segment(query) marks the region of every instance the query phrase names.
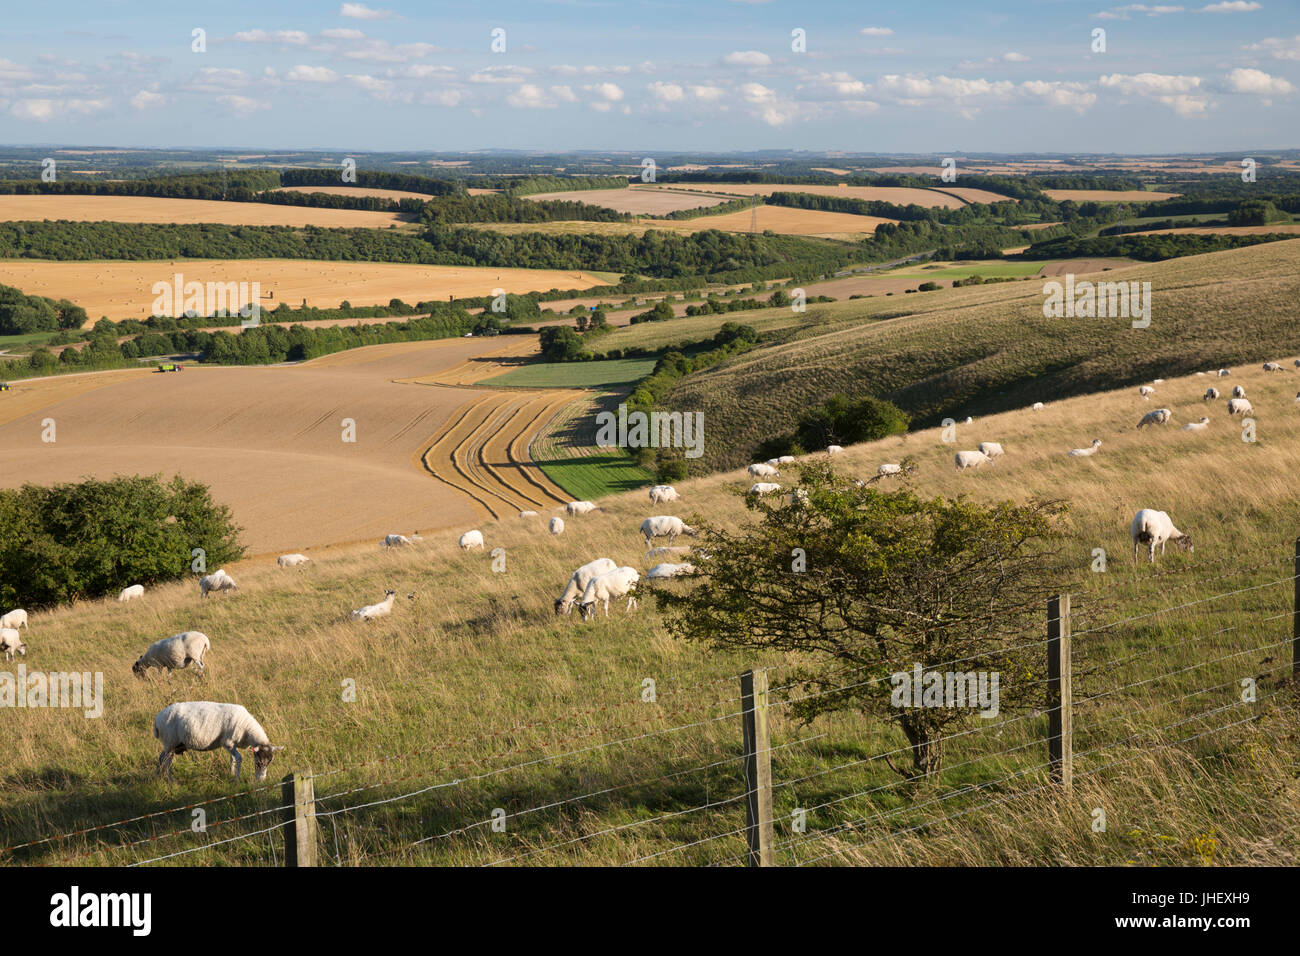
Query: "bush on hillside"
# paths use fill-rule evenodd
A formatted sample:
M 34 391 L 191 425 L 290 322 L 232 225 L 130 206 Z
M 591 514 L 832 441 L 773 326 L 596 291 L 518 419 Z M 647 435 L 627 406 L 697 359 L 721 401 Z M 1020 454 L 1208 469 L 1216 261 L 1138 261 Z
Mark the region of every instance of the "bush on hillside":
M 820 449 L 832 444 L 851 444 L 879 439 L 891 435 L 906 432 L 911 417 L 890 402 L 869 396 L 853 400 L 843 395 L 837 395 L 802 415 L 796 427 L 795 440 L 805 448 Z

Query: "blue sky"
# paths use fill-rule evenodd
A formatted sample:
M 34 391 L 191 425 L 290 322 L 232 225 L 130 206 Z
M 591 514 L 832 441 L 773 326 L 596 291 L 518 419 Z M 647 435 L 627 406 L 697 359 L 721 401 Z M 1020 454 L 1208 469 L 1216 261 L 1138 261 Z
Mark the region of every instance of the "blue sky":
M 524 2 L 200 2 L 184 4 L 113 0 L 64 0 L 57 5 L 10 5 L 0 43 L 0 143 L 158 147 L 234 147 L 372 150 L 568 149 L 726 151 L 786 149 L 900 152 L 1192 152 L 1300 145 L 1300 18 L 1295 0 L 1247 0 L 1146 4 L 1043 0 L 998 3 L 927 0 L 923 3 L 543 0 Z M 1106 52 L 1093 52 L 1093 30 L 1105 29 Z M 194 29 L 205 30 L 206 51 L 191 50 Z M 490 49 L 496 28 L 504 30 L 505 52 Z M 795 29 L 805 32 L 806 49 L 793 50 Z

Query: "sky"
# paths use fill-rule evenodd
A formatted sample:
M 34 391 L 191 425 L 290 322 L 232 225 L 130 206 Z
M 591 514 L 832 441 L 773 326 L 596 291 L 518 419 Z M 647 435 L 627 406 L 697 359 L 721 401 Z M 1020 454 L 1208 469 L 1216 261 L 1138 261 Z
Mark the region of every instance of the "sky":
M 0 143 L 8 145 L 460 151 L 489 149 L 732 152 L 766 149 L 898 153 L 1004 152 L 1183 153 L 1300 146 L 1300 0 L 1212 0 L 1208 2 L 1111 5 L 1094 0 L 843 2 L 836 0 L 536 0 L 474 3 L 413 0 L 382 2 L 154 2 L 150 0 L 62 0 L 57 4 L 9 4 L 0 44 Z

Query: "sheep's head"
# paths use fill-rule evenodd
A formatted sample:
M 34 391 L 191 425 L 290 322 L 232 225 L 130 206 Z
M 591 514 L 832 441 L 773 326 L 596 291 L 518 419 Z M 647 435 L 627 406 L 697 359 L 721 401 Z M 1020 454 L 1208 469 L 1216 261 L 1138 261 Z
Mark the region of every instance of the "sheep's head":
M 579 605 L 580 614 L 583 621 L 588 621 L 594 614 L 596 602 L 583 603 Z
M 1183 534 L 1180 538 L 1175 539 L 1178 546 L 1183 552 L 1190 552 L 1194 551 L 1193 541 L 1191 536 L 1187 534 Z
M 254 762 L 255 768 L 254 781 L 259 782 L 265 780 L 268 769 L 273 759 L 275 748 L 268 744 L 254 747 Z
M 391 598 L 395 596 L 396 591 L 390 589 L 385 591 L 385 599 Z
M 563 599 L 556 599 L 554 603 L 554 609 L 556 616 L 565 615 L 570 612 L 572 605 L 571 601 Z
M 143 664 L 144 658 L 140 657 L 132 666 L 132 671 L 135 676 L 139 677 L 143 677 L 145 672 L 145 668 Z

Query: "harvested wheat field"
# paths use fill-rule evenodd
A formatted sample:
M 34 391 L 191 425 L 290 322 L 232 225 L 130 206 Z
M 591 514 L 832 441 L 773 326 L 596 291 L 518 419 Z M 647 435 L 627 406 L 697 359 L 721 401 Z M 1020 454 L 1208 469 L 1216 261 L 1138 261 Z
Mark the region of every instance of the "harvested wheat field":
M 975 188 L 944 186 L 939 188 L 942 192 L 953 194 L 968 203 L 978 203 L 989 204 L 1003 202 L 1019 202 L 1015 198 L 986 190 Z
M 334 195 L 368 197 L 394 200 L 411 199 L 422 201 L 430 201 L 436 197 L 427 194 L 409 191 L 351 186 L 290 186 L 275 188 L 272 192 L 286 192 L 319 193 Z
M 382 228 L 407 222 L 409 218 L 395 213 L 333 209 L 250 202 L 235 202 L 145 197 L 62 195 L 0 195 L 0 221 L 107 221 L 132 223 L 179 224 L 205 223 L 261 226 Z
M 523 197 L 534 202 L 547 200 L 580 202 L 607 208 L 620 212 L 638 215 L 659 215 L 682 210 L 714 205 L 729 201 L 732 197 L 724 195 L 702 195 L 697 192 L 687 192 L 656 188 L 630 188 L 623 189 L 584 190 L 535 194 Z
M 780 184 L 730 183 L 714 184 L 680 183 L 670 187 L 684 190 L 704 190 L 736 196 L 769 195 L 775 192 L 792 192 L 879 201 L 903 205 L 914 204 L 929 207 L 956 208 L 966 205 L 961 199 L 937 190 L 901 187 L 877 187 L 838 185 L 788 185 Z M 635 191 L 669 187 L 630 187 Z
M 1057 201 L 1072 200 L 1078 202 L 1156 202 L 1177 197 L 1179 193 L 1149 191 L 1139 190 L 1049 190 L 1042 190 L 1050 198 Z
M 30 294 L 69 299 L 85 308 L 92 321 L 104 315 L 112 319 L 144 318 L 151 314 L 156 296 L 151 287 L 159 281 L 170 283 L 177 272 L 187 281 L 260 284 L 266 308 L 284 301 L 297 308 L 304 303 L 319 308 L 336 308 L 345 300 L 356 306 L 387 304 L 394 297 L 410 302 L 491 295 L 496 287 L 512 293 L 557 289 L 583 289 L 607 284 L 607 278 L 599 274 L 573 271 L 413 265 L 397 263 L 264 259 L 236 260 L 182 259 L 150 262 L 124 261 L 57 262 L 26 260 L 0 260 L 0 282 Z
M 0 461 L 0 488 L 127 474 L 177 473 L 210 486 L 215 499 L 230 506 L 252 555 L 382 538 L 386 533 L 470 528 L 485 515 L 568 500 L 527 459 L 527 444 L 568 392 L 491 391 L 395 382 L 453 366 L 502 347 L 498 340 L 478 338 L 382 345 L 339 353 L 295 367 L 187 367 L 183 373 L 111 372 L 16 383 L 1 399 L 0 412 L 0 444 L 12 452 Z M 41 442 L 42 418 L 56 419 L 56 442 Z M 344 419 L 355 422 L 355 442 L 344 442 Z M 483 414 L 463 421 L 459 413 L 484 404 Z M 452 435 L 434 453 L 429 446 Z M 438 452 L 448 449 L 446 467 Z
M 755 217 L 757 232 L 770 231 L 782 234 L 853 240 L 872 235 L 879 224 L 896 223 L 893 219 L 779 206 L 763 205 L 750 209 L 714 216 L 704 216 L 688 220 L 655 222 L 652 228 L 691 233 L 712 229 L 728 232 L 749 232 Z
M 1262 225 L 1242 226 L 1224 226 L 1218 227 L 1210 226 L 1188 227 L 1154 230 L 1136 233 L 1136 235 L 1191 234 L 1216 235 L 1253 235 L 1276 234 L 1293 234 L 1300 233 L 1300 223 L 1287 222 Z

